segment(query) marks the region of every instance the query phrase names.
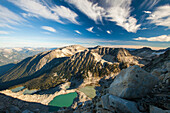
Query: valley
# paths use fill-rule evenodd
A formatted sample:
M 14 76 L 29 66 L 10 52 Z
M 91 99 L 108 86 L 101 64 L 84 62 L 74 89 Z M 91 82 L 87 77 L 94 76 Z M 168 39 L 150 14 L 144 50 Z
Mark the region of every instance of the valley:
M 130 50 L 122 48 L 111 48 L 107 47 L 97 46 L 93 48 L 86 48 L 82 46 L 78 45 L 72 45 L 68 46 L 44 52 L 29 57 L 25 59 L 18 63 L 9 70 L 4 75 L 0 76 L 0 81 L 1 89 L 0 93 L 10 97 L 16 98 L 22 101 L 27 102 L 39 103 L 40 104 L 49 107 L 48 112 L 59 112 L 74 111 L 79 113 L 84 111 L 88 112 L 99 111 L 108 112 L 110 113 L 113 109 L 107 106 L 109 103 L 105 102 L 105 100 L 118 102 L 119 98 L 126 102 L 125 98 L 136 106 L 136 103 L 133 103 L 134 99 L 139 98 L 135 101 L 139 102 L 144 99 L 146 95 L 157 95 L 157 93 L 151 93 L 152 88 L 159 82 L 166 81 L 170 77 L 169 73 L 170 65 L 170 50 L 159 51 L 153 50 L 147 48 L 143 48 L 134 50 Z M 58 99 L 61 101 L 66 98 L 70 98 L 69 103 L 63 104 L 57 101 Z M 162 105 L 152 102 L 148 103 L 152 105 L 157 105 L 162 108 L 169 109 L 169 107 Z M 108 105 L 114 107 L 114 110 L 118 110 L 119 113 L 121 110 L 118 106 L 112 105 Z M 133 108 L 133 110 L 139 111 L 141 109 Z M 127 108 L 130 113 L 136 113 L 131 111 Z M 166 94 L 170 94 L 166 90 Z M 167 96 L 165 99 L 167 103 Z M 146 110 L 148 113 L 148 106 Z M 124 105 L 122 105 L 126 107 L 123 110 L 128 106 Z M 134 78 L 135 75 L 138 78 Z M 14 105 L 18 107 L 18 104 Z M 140 89 L 135 89 L 137 87 Z M 119 103 L 121 108 L 121 103 Z

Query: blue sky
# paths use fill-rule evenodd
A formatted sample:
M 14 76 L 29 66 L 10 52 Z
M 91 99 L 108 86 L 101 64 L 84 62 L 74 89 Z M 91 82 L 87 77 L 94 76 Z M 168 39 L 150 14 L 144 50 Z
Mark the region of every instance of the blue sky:
M 0 0 L 0 47 L 58 47 L 75 44 L 80 44 L 84 46 L 94 46 L 98 45 L 118 47 L 140 47 L 145 46 L 165 48 L 170 46 L 170 0 Z

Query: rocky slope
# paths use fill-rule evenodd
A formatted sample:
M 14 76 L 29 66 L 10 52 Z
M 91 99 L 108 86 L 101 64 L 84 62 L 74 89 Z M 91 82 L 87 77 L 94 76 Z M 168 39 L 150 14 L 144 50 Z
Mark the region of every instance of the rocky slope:
M 29 57 L 16 64 L 12 69 L 7 72 L 7 73 L 0 77 L 0 82 L 4 82 L 13 81 L 6 84 L 10 85 L 15 83 L 16 84 L 24 82 L 36 77 L 40 75 L 39 74 L 44 72 L 54 66 L 59 64 L 69 57 L 77 52 L 87 49 L 81 46 L 75 45 L 74 46 L 70 46 L 57 49 L 45 52 L 43 52 L 39 54 L 35 55 L 31 57 Z M 19 79 L 21 80 L 15 81 L 13 80 Z
M 40 89 L 48 89 L 48 88 L 56 86 L 56 85 L 64 82 L 71 81 L 72 83 L 72 87 L 76 87 L 76 86 L 81 84 L 85 78 L 102 77 L 109 75 L 111 76 L 120 71 L 119 66 L 117 63 L 110 63 L 100 58 L 96 58 L 97 54 L 98 53 L 94 53 L 88 50 L 86 51 L 85 51 L 77 53 L 59 65 L 53 68 L 49 71 L 48 72 L 43 74 L 39 77 L 29 81 L 26 84 L 25 82 L 26 87 L 33 89 L 33 88 Z M 98 57 L 100 57 L 99 54 Z M 43 85 L 42 83 L 43 81 Z
M 160 50 L 152 50 L 151 48 L 145 47 L 144 48 L 133 50 L 130 51 L 131 54 L 137 57 L 139 57 L 139 62 L 145 65 L 147 64 L 153 59 L 166 52 L 168 49 L 162 50 L 158 51 Z
M 162 54 L 158 57 L 152 60 L 151 62 L 144 66 L 144 69 L 148 71 L 149 72 L 151 72 L 155 69 L 160 68 L 167 68 L 162 66 L 166 66 L 167 63 L 170 62 L 170 50 L 168 50 L 163 54 Z

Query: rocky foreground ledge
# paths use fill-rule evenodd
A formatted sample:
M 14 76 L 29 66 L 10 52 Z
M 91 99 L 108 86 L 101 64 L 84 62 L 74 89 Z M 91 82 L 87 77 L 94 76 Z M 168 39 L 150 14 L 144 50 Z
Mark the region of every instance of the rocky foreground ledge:
M 101 82 L 101 86 L 102 86 L 100 90 L 98 90 L 97 95 L 92 101 L 87 101 L 83 104 L 78 104 L 77 108 L 72 110 L 75 113 L 127 113 L 170 113 L 170 86 L 169 88 L 170 80 L 170 62 L 165 62 L 163 66 L 158 69 L 159 73 L 155 73 L 156 69 L 152 74 L 149 73 L 137 66 L 133 66 L 123 70 L 113 79 L 115 80 L 105 80 Z M 67 109 L 63 109 L 63 110 L 58 111 L 62 113 L 66 111 L 70 111 Z M 110 83 L 110 85 L 107 84 Z

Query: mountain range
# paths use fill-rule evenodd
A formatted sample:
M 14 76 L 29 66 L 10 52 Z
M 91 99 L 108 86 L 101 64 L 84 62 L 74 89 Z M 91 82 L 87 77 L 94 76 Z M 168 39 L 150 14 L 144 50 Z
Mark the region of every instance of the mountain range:
M 154 58 L 158 57 L 159 55 L 164 53 L 166 51 L 155 51 L 148 48 L 144 48 L 133 50 L 129 50 L 122 48 L 113 48 L 107 47 L 97 46 L 93 48 L 86 48 L 82 46 L 78 45 L 72 45 L 47 51 L 31 56 L 19 62 L 4 74 L 0 76 L 0 84 L 4 86 L 0 89 L 4 89 L 12 86 L 21 84 L 30 89 L 40 89 L 42 90 L 51 88 L 56 86 L 62 83 L 70 81 L 72 82 L 72 86 L 76 87 L 76 86 L 81 84 L 87 78 L 95 78 L 107 76 L 113 76 L 121 70 L 130 66 L 137 65 L 142 66 L 146 65 L 146 61 L 150 61 Z
M 52 49 L 50 48 L 34 48 L 26 47 L 28 48 L 24 47 L 26 48 L 0 48 L 0 66 L 11 63 L 16 63 L 30 56 L 35 55 L 41 52 L 46 51 Z

